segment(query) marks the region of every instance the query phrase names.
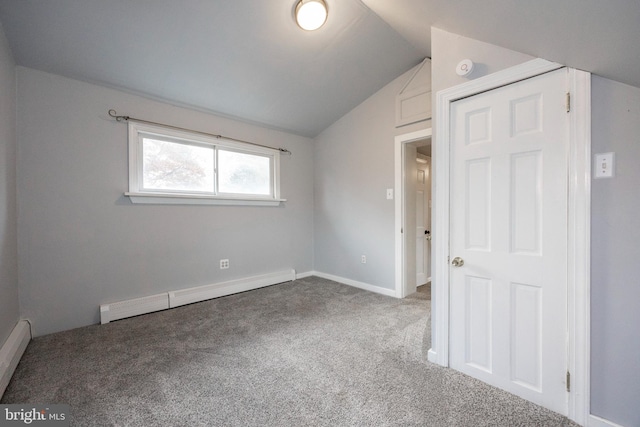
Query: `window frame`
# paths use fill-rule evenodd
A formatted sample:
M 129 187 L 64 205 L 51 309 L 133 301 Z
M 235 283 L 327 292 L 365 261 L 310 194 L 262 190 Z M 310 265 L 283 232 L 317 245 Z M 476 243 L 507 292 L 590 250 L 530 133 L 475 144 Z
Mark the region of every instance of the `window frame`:
M 132 203 L 153 204 L 196 204 L 277 206 L 287 200 L 280 198 L 280 150 L 263 147 L 183 130 L 179 130 L 157 125 L 135 122 L 130 121 L 128 127 L 129 191 L 124 194 L 130 198 Z M 213 192 L 173 190 L 144 189 L 143 184 L 143 138 L 157 138 L 158 140 L 200 147 L 211 147 L 213 151 L 214 176 L 213 181 Z M 220 193 L 218 189 L 218 149 L 269 158 L 270 172 L 270 195 L 234 193 Z
M 218 196 L 225 197 L 239 198 L 248 197 L 268 198 L 270 199 L 275 197 L 275 185 L 270 185 L 270 194 L 266 195 L 248 195 L 245 193 L 234 193 L 222 192 L 219 187 L 220 183 L 219 176 L 219 165 L 220 157 L 218 154 L 219 150 L 215 150 L 214 163 L 214 185 Z M 269 173 L 272 184 L 275 180 L 275 159 L 272 154 L 261 153 L 256 150 L 249 150 L 219 145 L 223 151 L 234 153 L 253 155 L 257 157 L 261 157 L 272 158 L 273 160 L 269 162 Z

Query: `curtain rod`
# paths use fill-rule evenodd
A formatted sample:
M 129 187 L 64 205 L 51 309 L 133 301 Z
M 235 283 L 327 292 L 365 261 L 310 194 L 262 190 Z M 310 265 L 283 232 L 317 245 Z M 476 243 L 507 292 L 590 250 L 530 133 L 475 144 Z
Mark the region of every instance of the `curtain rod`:
M 160 123 L 123 115 L 118 115 L 115 109 L 108 110 L 108 114 L 118 122 L 125 121 L 131 121 L 160 126 L 177 130 L 191 132 L 220 139 L 224 139 L 270 149 L 274 149 L 286 154 L 292 155 L 290 150 L 282 148 L 276 148 L 252 142 L 210 133 L 189 129 Z

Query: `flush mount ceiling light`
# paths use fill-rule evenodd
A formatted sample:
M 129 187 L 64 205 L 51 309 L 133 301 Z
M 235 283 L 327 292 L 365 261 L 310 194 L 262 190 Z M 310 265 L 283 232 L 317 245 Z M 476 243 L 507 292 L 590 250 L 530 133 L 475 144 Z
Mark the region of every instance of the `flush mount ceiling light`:
M 327 16 L 327 6 L 324 0 L 300 0 L 297 5 L 295 11 L 295 16 L 297 23 L 302 29 L 310 31 L 318 29 L 326 22 Z

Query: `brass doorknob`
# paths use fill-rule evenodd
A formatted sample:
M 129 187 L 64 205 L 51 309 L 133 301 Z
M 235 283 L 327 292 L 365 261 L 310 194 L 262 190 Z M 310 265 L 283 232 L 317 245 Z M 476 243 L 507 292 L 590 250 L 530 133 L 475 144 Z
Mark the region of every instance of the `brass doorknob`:
M 456 257 L 452 260 L 451 264 L 455 267 L 460 267 L 464 265 L 464 261 L 463 259 L 459 257 Z

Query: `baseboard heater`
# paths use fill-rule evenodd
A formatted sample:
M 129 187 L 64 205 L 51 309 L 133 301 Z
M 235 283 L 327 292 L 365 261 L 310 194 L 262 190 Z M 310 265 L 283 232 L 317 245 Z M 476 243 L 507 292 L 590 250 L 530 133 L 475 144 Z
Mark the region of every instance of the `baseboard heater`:
M 121 319 L 171 308 L 246 291 L 295 280 L 296 276 L 295 269 L 271 273 L 202 286 L 163 293 L 139 298 L 100 305 L 101 324 Z
M 1 398 L 27 346 L 31 339 L 31 332 L 29 323 L 25 320 L 21 320 L 16 325 L 4 344 L 0 349 L 0 396 Z

